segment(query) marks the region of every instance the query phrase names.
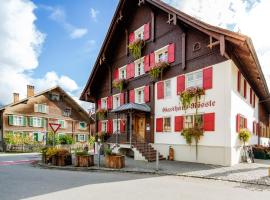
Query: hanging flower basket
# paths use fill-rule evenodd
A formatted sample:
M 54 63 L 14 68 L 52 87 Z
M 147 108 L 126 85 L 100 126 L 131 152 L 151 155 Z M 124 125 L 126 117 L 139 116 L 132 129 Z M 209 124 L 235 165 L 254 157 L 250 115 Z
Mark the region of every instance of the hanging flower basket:
M 162 77 L 163 71 L 166 69 L 171 65 L 167 64 L 169 63 L 167 62 L 161 61 L 163 62 L 159 62 L 154 65 L 156 66 L 154 66 L 150 69 L 149 73 L 152 79 L 157 80 L 161 75 L 161 79 Z
M 128 47 L 131 53 L 135 60 L 136 59 L 137 59 L 141 57 L 141 53 L 142 49 L 143 48 L 145 44 L 144 40 L 138 39 L 136 40 L 130 44 L 129 43 Z
M 205 95 L 205 90 L 203 88 L 197 87 L 191 87 L 189 88 L 184 91 L 180 93 L 180 100 L 185 110 L 188 109 L 188 108 L 192 102 L 192 100 L 195 100 L 196 105 L 199 99 L 200 101 L 201 96 L 204 95 Z
M 118 88 L 121 93 L 122 91 L 125 86 L 126 80 L 124 79 L 117 79 L 113 81 L 113 86 L 114 88 Z
M 96 112 L 98 120 L 104 120 L 105 119 L 107 114 L 107 110 L 105 109 L 98 109 Z

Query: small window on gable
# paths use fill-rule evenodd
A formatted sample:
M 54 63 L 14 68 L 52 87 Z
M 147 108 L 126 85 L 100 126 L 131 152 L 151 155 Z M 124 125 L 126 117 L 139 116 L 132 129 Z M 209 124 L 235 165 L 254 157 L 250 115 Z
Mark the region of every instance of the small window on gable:
M 142 58 L 135 61 L 134 60 L 135 66 L 135 77 L 142 75 L 145 73 L 144 70 L 144 57 L 142 57 Z
M 163 62 L 168 62 L 168 45 L 156 51 L 155 52 L 155 61 L 156 63 Z
M 195 87 L 202 87 L 203 85 L 203 79 L 202 72 L 201 70 L 199 71 L 195 71 L 197 72 L 190 73 L 186 75 L 186 88 Z
M 119 79 L 126 79 L 126 66 L 119 68 Z
M 68 107 L 64 109 L 63 112 L 63 116 L 68 117 L 72 116 L 71 115 L 71 108 Z
M 113 109 L 115 109 L 120 106 L 120 94 L 116 94 L 118 95 L 114 95 L 113 98 Z
M 134 32 L 135 36 L 135 40 L 141 39 L 142 41 L 144 38 L 144 26 L 142 26 L 135 31 Z
M 79 129 L 84 130 L 88 127 L 87 126 L 86 122 L 79 122 Z
M 56 92 L 54 92 L 50 93 L 49 97 L 50 95 L 50 100 L 55 101 L 60 101 L 60 94 Z
M 35 112 L 42 113 L 48 113 L 48 106 L 45 104 L 35 104 L 34 107 Z

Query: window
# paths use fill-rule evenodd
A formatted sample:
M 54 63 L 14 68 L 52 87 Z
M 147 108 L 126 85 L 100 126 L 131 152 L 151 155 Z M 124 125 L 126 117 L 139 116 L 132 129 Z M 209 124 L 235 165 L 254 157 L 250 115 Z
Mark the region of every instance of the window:
M 143 40 L 144 38 L 144 26 L 142 26 L 135 31 L 134 32 L 135 36 L 135 40 L 139 39 Z
M 60 101 L 60 94 L 58 93 L 50 93 L 50 99 L 53 101 Z
M 143 88 L 139 88 L 135 89 L 135 103 L 136 103 L 140 104 L 145 103 L 144 100 L 144 86 Z
M 126 66 L 119 68 L 119 79 L 126 79 Z
M 144 57 L 140 59 L 139 59 L 135 61 L 134 60 L 135 66 L 135 77 L 139 76 L 144 74 Z
M 167 80 L 165 81 L 164 82 L 164 89 L 165 99 L 167 97 L 171 97 L 171 80 Z
M 115 109 L 120 106 L 120 94 L 116 94 L 118 95 L 114 95 L 113 98 L 113 109 Z
M 8 118 L 9 125 L 18 126 L 26 126 L 26 117 L 22 116 L 20 116 L 10 115 Z
M 65 108 L 63 111 L 63 116 L 68 117 L 72 116 L 71 115 L 71 108 Z
M 203 80 L 202 71 L 200 70 L 201 71 L 194 72 L 186 75 L 187 82 L 186 84 L 186 88 L 195 87 L 202 87 L 203 85 Z
M 58 124 L 62 125 L 59 127 L 63 129 L 64 127 L 65 129 L 65 120 L 58 120 Z
M 84 122 L 79 122 L 79 129 L 85 130 L 87 128 L 87 124 Z
M 169 117 L 164 117 L 163 120 L 163 132 L 170 132 L 171 130 L 171 118 Z
M 102 98 L 101 101 L 101 108 L 103 109 L 107 109 L 107 98 Z
M 103 121 L 101 122 L 102 124 L 101 131 L 103 132 L 107 132 L 107 121 Z
M 186 115 L 188 116 L 184 116 L 184 128 L 193 128 L 196 124 L 197 126 L 202 128 L 203 124 L 203 115 Z
M 241 116 L 240 117 L 240 129 L 246 128 L 245 127 L 245 118 Z
M 119 133 L 120 131 L 120 127 L 121 123 L 120 125 L 121 121 L 120 119 L 116 120 L 118 119 L 114 119 L 113 122 L 113 133 L 117 132 L 117 128 L 118 130 Z M 118 126 L 119 127 L 117 127 L 117 126 Z
M 32 124 L 32 126 L 35 127 L 43 127 L 43 119 L 41 118 L 36 117 L 32 117 L 32 119 L 30 117 L 30 126 Z M 32 122 L 31 124 L 31 119 L 32 121 Z
M 44 134 L 39 132 L 35 132 L 33 135 L 33 140 L 37 142 L 42 142 L 44 139 Z
M 76 141 L 79 142 L 85 142 L 86 140 L 86 135 L 84 134 L 77 134 L 76 137 Z
M 156 51 L 155 52 L 155 61 L 156 63 L 161 62 L 168 62 L 168 46 L 166 46 Z
M 35 109 L 34 107 L 35 111 L 35 112 L 44 113 L 48 113 L 48 106 L 44 104 L 35 104 Z

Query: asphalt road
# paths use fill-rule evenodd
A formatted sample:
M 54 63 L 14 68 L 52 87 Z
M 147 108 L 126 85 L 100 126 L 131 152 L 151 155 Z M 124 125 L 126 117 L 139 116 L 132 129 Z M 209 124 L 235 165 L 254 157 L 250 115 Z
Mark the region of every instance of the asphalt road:
M 186 178 L 170 176 L 159 176 L 118 173 L 80 172 L 54 170 L 35 168 L 29 165 L 28 161 L 39 159 L 37 155 L 22 155 L 4 156 L 0 154 L 0 200 L 16 200 L 20 199 L 51 200 L 66 200 L 99 199 L 135 200 L 153 199 L 157 200 L 162 199 L 193 200 L 217 200 L 215 199 L 224 200 L 247 200 L 251 199 L 262 200 L 266 200 L 270 199 L 270 187 L 259 186 L 210 180 Z

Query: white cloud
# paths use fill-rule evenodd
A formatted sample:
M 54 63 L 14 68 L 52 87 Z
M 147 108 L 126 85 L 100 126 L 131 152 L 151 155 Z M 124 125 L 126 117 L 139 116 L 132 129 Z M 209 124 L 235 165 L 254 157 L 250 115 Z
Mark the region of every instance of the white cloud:
M 68 77 L 63 75 L 59 75 L 54 72 L 48 72 L 44 77 L 37 79 L 33 78 L 32 74 L 38 66 L 38 58 L 41 52 L 42 45 L 45 39 L 45 35 L 39 31 L 35 25 L 36 16 L 34 15 L 35 5 L 29 0 L 14 0 L 10 1 L 1 1 L 0 12 L 0 80 L 0 104 L 7 104 L 12 102 L 12 92 L 19 92 L 22 99 L 26 96 L 26 84 L 36 85 L 36 92 L 47 89 L 56 85 L 59 85 L 68 92 L 74 93 L 78 91 L 79 88 L 75 81 Z M 61 19 L 62 14 L 59 12 L 53 16 L 59 19 Z
M 253 42 L 267 82 L 270 87 L 270 37 L 269 39 L 270 31 L 270 26 L 267 25 L 267 20 L 265 19 L 270 19 L 270 0 L 224 0 L 220 1 L 214 0 L 163 0 L 166 2 L 174 6 L 184 12 L 201 20 L 216 26 L 218 26 L 229 29 L 233 31 L 239 31 L 244 34 L 250 36 Z
M 88 29 L 84 28 L 80 28 L 68 22 L 65 10 L 59 7 L 54 7 L 42 5 L 41 8 L 42 8 L 50 12 L 49 18 L 55 21 L 61 25 L 68 33 L 71 39 L 77 39 L 82 37 L 88 33 Z
M 97 21 L 97 16 L 99 13 L 99 11 L 93 8 L 90 9 L 90 14 L 91 18 L 95 21 Z

